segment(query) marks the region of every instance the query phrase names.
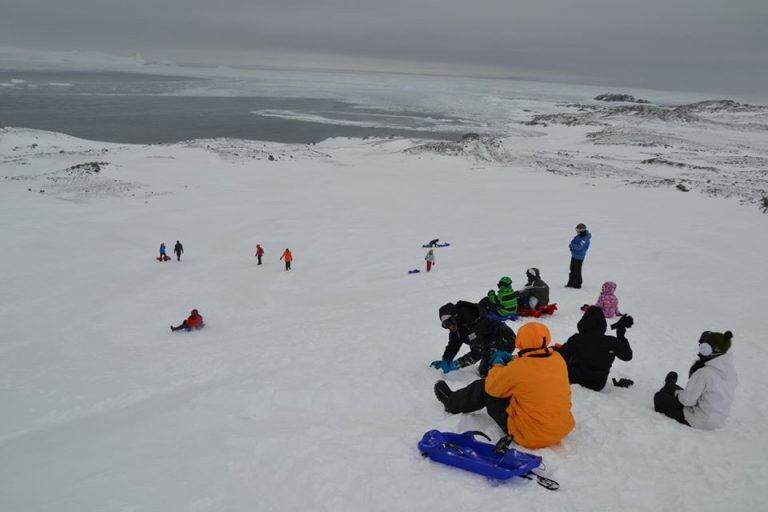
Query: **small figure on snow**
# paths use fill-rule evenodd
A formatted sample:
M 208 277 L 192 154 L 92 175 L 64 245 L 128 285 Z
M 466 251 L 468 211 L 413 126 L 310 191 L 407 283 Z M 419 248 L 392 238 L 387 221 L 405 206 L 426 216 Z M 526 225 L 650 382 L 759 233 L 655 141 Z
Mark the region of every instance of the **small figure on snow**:
M 678 374 L 672 371 L 666 377 L 664 387 L 654 395 L 654 406 L 655 410 L 683 424 L 696 428 L 710 430 L 721 427 L 729 416 L 738 381 L 732 357 L 729 351 L 733 335 L 729 330 L 724 333 L 705 331 L 699 339 L 699 356 L 690 369 L 688 382 L 685 390 L 677 385 Z
M 161 244 L 159 250 L 159 255 L 157 259 L 157 260 L 162 262 L 170 260 L 170 257 L 167 256 L 166 251 L 166 247 L 163 241 Z
M 581 289 L 582 283 L 582 266 L 591 242 L 591 236 L 585 224 L 579 223 L 576 227 L 576 235 L 569 244 L 569 249 L 571 253 L 571 258 L 569 278 L 566 287 Z
M 260 244 L 258 244 L 257 243 L 255 256 L 256 256 L 258 261 L 257 265 L 262 265 L 262 258 L 264 254 L 264 251 Z
M 434 249 L 429 249 L 429 250 L 425 257 L 426 265 L 426 272 L 430 272 L 432 267 L 435 263 Z
M 527 283 L 523 289 L 518 291 L 518 306 L 527 306 L 532 310 L 549 305 L 549 285 L 541 278 L 539 269 L 533 267 L 526 270 Z
M 487 373 L 493 353 L 499 350 L 510 352 L 514 350 L 515 344 L 515 332 L 502 322 L 490 319 L 485 316 L 478 305 L 470 302 L 460 301 L 455 304 L 451 303 L 446 304 L 439 309 L 439 315 L 442 327 L 449 331 L 449 338 L 441 360 L 434 361 L 429 365 L 446 373 L 480 362 L 479 373 L 483 376 Z M 454 360 L 463 343 L 470 347 L 470 352 Z
M 170 327 L 172 331 L 177 331 L 183 329 L 189 331 L 199 329 L 204 327 L 203 317 L 199 314 L 197 309 L 193 309 L 191 312 L 189 317 L 183 321 L 180 325 L 175 327 L 173 326 Z
M 590 305 L 577 325 L 578 333 L 570 337 L 567 342 L 557 349 L 560 354 L 567 363 L 570 382 L 597 391 L 602 390 L 606 385 L 610 370 L 616 357 L 624 361 L 631 361 L 633 353 L 626 336 L 626 330 L 633 325 L 632 317 L 625 315 L 610 327 L 616 330 L 616 337 L 606 335 L 607 325 L 606 319 L 601 308 Z M 627 388 L 631 383 L 628 379 L 624 379 L 627 386 L 619 385 Z
M 617 286 L 615 282 L 608 281 L 603 284 L 601 293 L 595 305 L 602 310 L 606 318 L 611 318 L 623 315 L 619 311 L 618 305 L 619 303 L 618 299 L 615 294 L 615 291 Z M 591 306 L 586 303 L 581 309 L 585 311 Z
M 174 253 L 175 253 L 177 257 L 177 261 L 180 261 L 181 255 L 184 251 L 183 246 L 180 242 L 181 241 L 177 240 L 174 247 Z
M 424 246 L 426 247 L 437 247 L 439 243 L 439 239 L 434 239 L 429 242 L 429 243 Z
M 453 414 L 474 412 L 485 408 L 489 416 L 519 445 L 532 449 L 546 447 L 560 442 L 576 426 L 571 410 L 571 395 L 566 364 L 560 355 L 548 347 L 551 339 L 549 330 L 544 324 L 532 322 L 522 326 L 519 331 L 516 344 L 519 352 L 515 358 L 509 352 L 497 352 L 492 361 L 492 365 L 485 379 L 479 379 L 462 389 L 452 391 L 446 382 L 441 380 L 435 384 L 434 391 L 437 398 L 444 406 L 446 411 Z
M 289 248 L 286 248 L 281 257 L 280 256 L 280 260 L 283 260 L 285 264 L 285 270 L 287 271 L 291 270 L 291 263 L 293 259 L 292 254 Z

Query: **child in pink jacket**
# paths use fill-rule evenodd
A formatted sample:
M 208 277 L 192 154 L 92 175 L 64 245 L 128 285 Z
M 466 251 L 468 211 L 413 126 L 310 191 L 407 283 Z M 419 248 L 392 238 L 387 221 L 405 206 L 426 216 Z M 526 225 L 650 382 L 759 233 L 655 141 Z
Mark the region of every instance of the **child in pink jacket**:
M 601 293 L 595 305 L 597 307 L 601 308 L 606 318 L 611 318 L 621 316 L 618 305 L 619 303 L 618 299 L 615 295 L 615 291 L 617 286 L 615 282 L 608 281 L 603 284 Z M 590 306 L 586 304 L 581 309 L 585 310 Z

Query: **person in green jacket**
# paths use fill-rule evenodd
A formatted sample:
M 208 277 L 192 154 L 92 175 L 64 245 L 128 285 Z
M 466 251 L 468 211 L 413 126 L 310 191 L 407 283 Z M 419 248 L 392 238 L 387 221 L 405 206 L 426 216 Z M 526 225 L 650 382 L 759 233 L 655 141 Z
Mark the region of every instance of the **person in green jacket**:
M 512 287 L 512 281 L 510 277 L 504 276 L 498 281 L 498 292 L 493 290 L 489 291 L 487 296 L 489 305 L 493 307 L 498 315 L 505 316 L 516 314 L 518 302 L 518 293 Z

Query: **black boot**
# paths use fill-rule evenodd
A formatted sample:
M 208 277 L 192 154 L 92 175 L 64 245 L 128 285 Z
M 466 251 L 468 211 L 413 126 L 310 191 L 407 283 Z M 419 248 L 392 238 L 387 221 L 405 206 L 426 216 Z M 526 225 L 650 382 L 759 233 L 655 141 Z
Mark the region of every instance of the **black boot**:
M 444 380 L 440 380 L 435 383 L 434 388 L 434 392 L 437 399 L 445 406 L 447 401 L 452 393 L 452 391 Z

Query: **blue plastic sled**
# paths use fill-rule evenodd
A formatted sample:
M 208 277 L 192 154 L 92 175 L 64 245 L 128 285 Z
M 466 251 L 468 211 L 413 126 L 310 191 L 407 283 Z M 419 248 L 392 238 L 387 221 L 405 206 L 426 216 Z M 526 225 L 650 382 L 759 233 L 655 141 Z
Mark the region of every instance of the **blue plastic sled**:
M 494 312 L 486 312 L 486 317 L 492 320 L 501 321 L 515 321 L 518 319 L 518 315 L 513 313 L 505 316 L 500 315 Z
M 426 248 L 439 248 L 446 247 L 450 246 L 450 243 L 439 243 L 433 246 L 428 244 L 426 244 L 421 247 Z
M 550 490 L 555 490 L 560 487 L 557 482 L 535 474 L 533 470 L 542 465 L 542 457 L 518 451 L 513 448 L 504 446 L 498 448 L 491 444 L 475 440 L 476 435 L 487 437 L 483 432 L 469 431 L 461 434 L 431 430 L 426 432 L 418 444 L 418 448 L 422 455 L 440 463 L 455 467 L 491 478 L 499 480 L 506 480 L 515 477 L 531 479 L 535 476 L 539 484 Z
M 420 270 L 418 269 L 412 269 L 414 270 L 410 270 L 409 269 L 408 274 L 413 274 L 420 273 Z

